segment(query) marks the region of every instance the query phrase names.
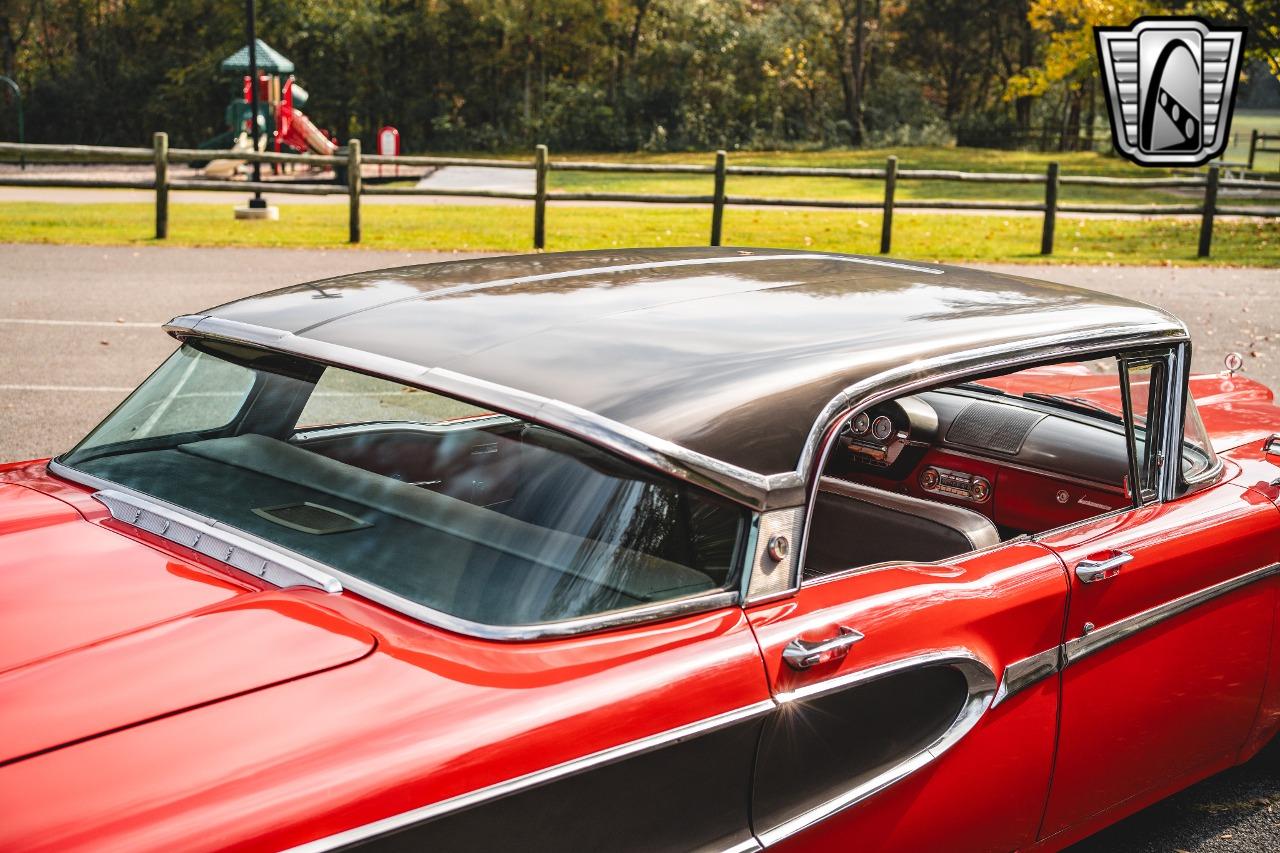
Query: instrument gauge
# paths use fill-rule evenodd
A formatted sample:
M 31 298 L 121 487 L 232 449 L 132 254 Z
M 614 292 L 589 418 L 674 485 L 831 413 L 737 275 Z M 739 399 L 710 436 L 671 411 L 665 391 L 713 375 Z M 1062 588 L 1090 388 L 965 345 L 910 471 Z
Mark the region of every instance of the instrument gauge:
M 863 435 L 867 433 L 871 427 L 871 418 L 867 413 L 863 412 L 857 415 L 853 420 L 851 424 L 851 432 L 855 435 Z
M 886 441 L 891 437 L 894 431 L 893 424 L 889 417 L 882 415 L 875 418 L 871 424 L 871 435 L 878 441 Z

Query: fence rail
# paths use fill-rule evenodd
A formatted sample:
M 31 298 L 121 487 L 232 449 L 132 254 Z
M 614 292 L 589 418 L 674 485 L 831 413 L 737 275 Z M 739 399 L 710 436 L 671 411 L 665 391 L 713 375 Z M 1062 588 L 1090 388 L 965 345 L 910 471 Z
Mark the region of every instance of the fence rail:
M 1138 178 L 1061 174 L 1055 161 L 1042 173 L 989 173 L 931 169 L 898 169 L 897 157 L 889 157 L 884 168 L 828 168 L 783 166 L 729 165 L 726 151 L 716 151 L 713 164 L 630 164 L 550 159 L 546 145 L 537 146 L 532 159 L 495 159 L 451 157 L 362 155 L 359 139 L 335 155 L 169 148 L 167 134 L 155 133 L 152 148 L 0 143 L 0 155 L 52 156 L 86 162 L 153 164 L 152 179 L 121 179 L 31 174 L 0 174 L 0 185 L 23 186 L 147 189 L 155 191 L 156 239 L 167 238 L 169 214 L 168 196 L 171 191 L 267 192 L 286 195 L 347 195 L 349 200 L 349 242 L 358 243 L 361 238 L 360 199 L 364 196 L 433 196 L 507 199 L 533 202 L 533 248 L 540 250 L 546 245 L 546 208 L 549 202 L 608 202 L 711 206 L 710 246 L 722 245 L 724 209 L 728 206 L 793 207 L 883 211 L 880 253 L 891 252 L 894 210 L 922 209 L 1042 212 L 1041 254 L 1052 255 L 1057 213 L 1088 213 L 1201 216 L 1198 256 L 1209 257 L 1215 215 L 1280 217 L 1280 207 L 1221 206 L 1216 202 L 1220 188 L 1280 191 L 1280 182 L 1222 177 L 1219 165 L 1211 165 L 1205 176 Z M 536 178 L 534 191 L 363 185 L 362 166 L 464 166 L 532 170 Z M 323 184 L 175 179 L 169 176 L 169 165 L 219 159 L 333 167 L 346 180 Z M 711 175 L 714 187 L 710 194 L 677 194 L 548 190 L 548 177 L 550 172 L 579 172 Z M 728 176 L 806 177 L 880 181 L 884 186 L 883 200 L 789 198 L 730 195 L 726 190 Z M 1003 185 L 1043 185 L 1044 201 L 897 200 L 898 182 L 914 180 Z M 1092 204 L 1059 202 L 1060 186 L 1086 186 L 1142 190 L 1172 188 L 1204 188 L 1199 204 Z M 1250 158 L 1268 138 L 1253 132 Z

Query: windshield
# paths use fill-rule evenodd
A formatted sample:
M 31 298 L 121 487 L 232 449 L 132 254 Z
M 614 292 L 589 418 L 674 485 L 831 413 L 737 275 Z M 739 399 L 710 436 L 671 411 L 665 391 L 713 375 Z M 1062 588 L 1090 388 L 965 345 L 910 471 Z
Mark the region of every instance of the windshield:
M 234 345 L 203 342 L 185 344 L 111 415 L 60 462 L 76 470 L 128 487 L 259 537 L 413 602 L 472 622 L 504 626 L 528 625 L 594 615 L 733 587 L 747 510 L 687 484 L 671 480 L 567 435 L 435 393 L 300 359 Z

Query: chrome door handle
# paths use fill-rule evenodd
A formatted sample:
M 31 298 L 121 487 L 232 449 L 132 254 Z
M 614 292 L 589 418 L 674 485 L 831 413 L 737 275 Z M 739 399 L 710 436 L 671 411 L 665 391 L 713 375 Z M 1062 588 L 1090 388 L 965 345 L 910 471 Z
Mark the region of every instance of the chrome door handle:
M 1081 560 L 1077 565 L 1075 571 L 1080 581 L 1084 583 L 1090 583 L 1114 577 L 1119 573 L 1120 567 L 1133 560 L 1133 556 L 1127 552 L 1119 551 L 1108 551 L 1105 556 L 1099 555 Z
M 851 628 L 840 626 L 837 636 L 826 640 L 816 641 L 807 641 L 797 638 L 788 643 L 783 652 L 783 660 L 795 670 L 804 670 L 819 664 L 843 658 L 851 646 L 864 638 L 863 634 Z

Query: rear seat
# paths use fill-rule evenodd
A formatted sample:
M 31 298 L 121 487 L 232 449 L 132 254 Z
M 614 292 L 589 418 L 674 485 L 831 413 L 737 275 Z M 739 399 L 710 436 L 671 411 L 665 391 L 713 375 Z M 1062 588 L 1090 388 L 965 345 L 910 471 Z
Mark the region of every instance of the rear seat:
M 973 510 L 939 502 L 925 500 L 831 477 L 824 477 L 821 482 L 809 537 L 805 570 L 808 575 L 821 575 L 850 568 L 886 562 L 933 562 L 997 544 L 1001 541 L 997 528 L 987 517 Z

